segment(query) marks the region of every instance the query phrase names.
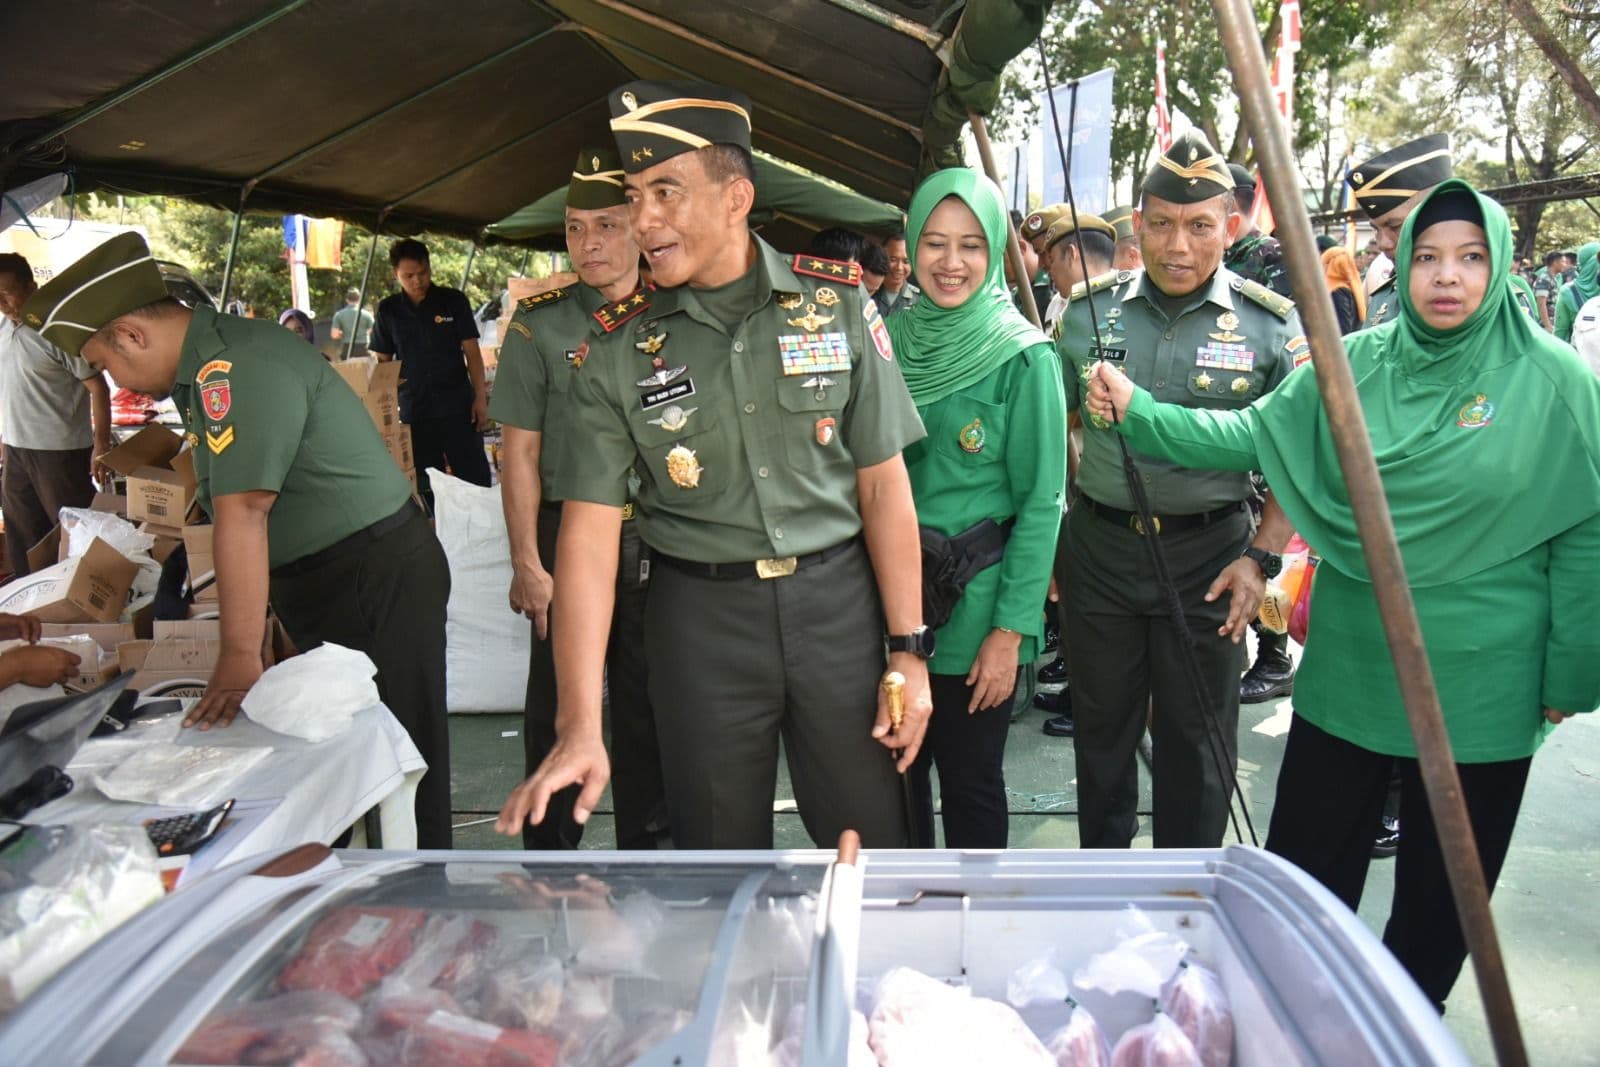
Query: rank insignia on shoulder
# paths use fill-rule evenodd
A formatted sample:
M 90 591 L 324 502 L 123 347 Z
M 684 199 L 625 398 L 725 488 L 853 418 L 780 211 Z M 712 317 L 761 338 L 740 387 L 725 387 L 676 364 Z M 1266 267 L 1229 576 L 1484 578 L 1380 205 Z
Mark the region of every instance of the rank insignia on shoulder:
M 623 324 L 641 314 L 648 309 L 650 302 L 647 289 L 642 287 L 631 294 L 622 298 L 614 303 L 608 303 L 596 311 L 593 317 L 607 333 L 613 332 Z
M 519 299 L 518 304 L 523 310 L 532 310 L 539 307 L 554 303 L 566 298 L 570 294 L 566 288 L 556 288 L 547 291 Z
M 1127 280 L 1123 275 L 1131 276 L 1131 272 L 1120 272 L 1108 271 L 1086 282 L 1080 282 L 1074 285 L 1069 292 L 1068 298 L 1069 302 L 1080 299 L 1089 293 L 1097 293 L 1118 283 Z
M 206 440 L 209 450 L 214 454 L 220 455 L 235 441 L 235 431 L 232 426 L 228 426 L 219 433 L 215 434 L 209 431 L 206 434 Z
M 1231 283 L 1231 287 L 1253 302 L 1265 308 L 1281 319 L 1286 320 L 1295 307 L 1292 300 L 1256 282 L 1236 277 Z
M 526 339 L 531 341 L 531 332 L 526 325 L 518 321 L 512 320 L 507 327 L 508 333 L 513 332 L 518 333 Z
M 793 260 L 792 269 L 795 273 L 805 275 L 839 281 L 852 286 L 858 285 L 861 279 L 861 270 L 859 264 L 848 261 L 840 261 L 803 255 L 798 255 Z

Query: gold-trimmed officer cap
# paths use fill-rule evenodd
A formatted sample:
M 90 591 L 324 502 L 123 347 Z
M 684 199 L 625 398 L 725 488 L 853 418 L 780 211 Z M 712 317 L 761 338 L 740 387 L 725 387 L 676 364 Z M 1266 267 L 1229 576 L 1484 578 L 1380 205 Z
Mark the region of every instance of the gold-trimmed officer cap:
M 626 173 L 637 173 L 682 153 L 718 144 L 734 145 L 749 150 L 751 146 L 750 100 L 737 90 L 706 83 L 633 81 L 610 93 L 611 129 Z
M 1178 204 L 1196 203 L 1232 193 L 1235 187 L 1234 178 L 1224 157 L 1210 144 L 1199 130 L 1192 128 L 1175 138 L 1171 148 L 1159 158 L 1144 178 L 1143 193 Z
M 1086 232 L 1098 232 L 1103 234 L 1114 242 L 1117 238 L 1117 232 L 1114 226 L 1107 222 L 1101 216 L 1078 212 L 1076 227 L 1070 212 L 1051 224 L 1045 234 L 1045 247 L 1050 248 L 1059 241 L 1079 230 Z
M 1430 134 L 1375 156 L 1352 170 L 1347 178 L 1357 202 L 1370 218 L 1375 219 L 1400 206 L 1417 194 L 1441 183 L 1453 175 L 1453 167 L 1447 134 Z
M 586 147 L 579 152 L 569 184 L 566 200 L 567 207 L 583 210 L 593 210 L 619 206 L 626 203 L 623 184 L 623 171 L 620 159 L 615 147 Z
M 1133 238 L 1135 233 L 1133 226 L 1133 207 L 1124 205 L 1117 205 L 1108 210 L 1102 217 L 1107 223 L 1113 226 L 1118 241 Z
M 169 297 L 158 266 L 141 234 L 130 232 L 115 236 L 90 251 L 37 290 L 23 307 L 23 321 L 69 354 L 77 355 L 86 340 L 105 325 L 125 313 Z
M 1069 214 L 1069 205 L 1062 203 L 1047 206 L 1031 213 L 1025 217 L 1019 229 L 1019 234 L 1022 240 L 1031 242 L 1046 233 L 1051 226 L 1063 216 Z

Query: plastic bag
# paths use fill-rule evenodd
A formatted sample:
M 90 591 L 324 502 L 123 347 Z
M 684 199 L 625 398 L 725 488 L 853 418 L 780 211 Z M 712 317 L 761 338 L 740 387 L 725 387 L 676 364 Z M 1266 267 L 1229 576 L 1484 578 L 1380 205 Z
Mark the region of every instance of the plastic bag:
M 550 954 L 535 957 L 509 958 L 501 956 L 485 971 L 478 995 L 482 1014 L 486 1020 L 503 1026 L 548 1027 L 555 1023 L 562 1008 L 566 974 L 560 959 Z
M 495 928 L 469 916 L 434 914 L 429 916 L 413 945 L 409 957 L 382 980 L 385 992 L 421 991 L 434 986 L 459 997 L 478 988 L 486 963 L 486 957 L 498 936 Z
M 229 797 L 239 778 L 274 751 L 269 747 L 226 747 L 199 745 L 181 745 L 169 742 L 148 742 L 108 773 L 92 775 L 92 783 L 107 797 L 114 800 L 200 810 L 213 807 Z
M 131 560 L 141 563 L 140 556 L 149 559 L 156 542 L 154 535 L 140 532 L 135 525 L 115 513 L 76 508 L 61 508 L 58 516 L 62 534 L 67 540 L 66 558 L 76 558 L 86 553 L 97 537 Z
M 278 973 L 278 986 L 285 990 L 328 990 L 356 1000 L 370 988 L 405 963 L 411 956 L 427 917 L 417 909 L 393 907 L 349 906 L 332 911 L 315 924 L 297 955 Z
M 775 1067 L 801 1067 L 805 1029 L 805 1004 L 797 1004 L 791 1009 L 785 1023 L 783 1038 L 773 1051 L 771 1061 Z M 877 1067 L 878 1062 L 869 1042 L 869 1025 L 866 1017 L 861 1011 L 852 1011 L 845 1067 Z
M 1193 1044 L 1173 1020 L 1158 1010 L 1151 1022 L 1129 1029 L 1118 1041 L 1112 1054 L 1111 1067 L 1203 1067 L 1200 1058 Z
M 1312 555 L 1307 561 L 1304 578 L 1298 591 L 1290 617 L 1289 634 L 1298 643 L 1304 645 L 1308 631 L 1315 572 L 1321 561 Z
M 307 1054 L 312 1047 L 353 1049 L 357 1063 L 366 1063 L 366 1058 L 348 1035 L 362 1019 L 361 1009 L 347 998 L 336 993 L 318 990 L 289 992 L 268 999 L 244 1003 L 212 1014 L 191 1034 L 173 1060 L 179 1064 L 207 1064 L 278 1063 L 293 1061 Z M 331 1033 L 344 1037 L 345 1047 L 330 1038 Z
M 581 969 L 612 974 L 623 973 L 649 974 L 645 959 L 652 946 L 660 936 L 666 922 L 666 912 L 662 904 L 649 892 L 639 891 L 619 900 L 611 911 L 589 913 L 600 918 L 596 928 L 587 933 L 577 950 L 576 961 Z
M 1071 1010 L 1070 988 L 1066 976 L 1049 955 L 1026 962 L 1016 970 L 1007 979 L 1007 1002 L 1018 1011 L 1030 1028 L 1037 1034 L 1049 1034 L 1068 1023 Z
M 9 1011 L 97 940 L 164 895 L 155 851 L 141 826 L 89 825 L 85 826 L 31 826 L 0 850 L 0 1011 Z
M 873 1010 L 869 1018 L 869 1041 L 881 1067 L 965 1067 L 977 1063 L 1002 1063 L 1012 1067 L 1054 1067 L 1055 1062 L 1014 1009 L 997 1001 L 971 996 L 967 989 L 957 989 L 908 968 L 900 967 L 888 971 L 876 986 Z
M 1209 969 L 1185 960 L 1162 993 L 1163 1012 L 1174 1021 L 1196 1047 L 1204 1067 L 1228 1067 L 1233 1058 L 1234 1023 L 1228 1000 L 1216 975 Z
M 276 732 L 317 742 L 346 732 L 354 715 L 381 702 L 374 678 L 378 670 L 367 654 L 326 642 L 316 648 L 277 664 L 265 671 L 242 700 L 241 709 L 254 721 Z
M 1137 992 L 1153 1000 L 1159 996 L 1162 988 L 1188 953 L 1189 945 L 1179 937 L 1157 930 L 1141 910 L 1130 905 L 1117 929 L 1118 943 L 1112 950 L 1097 954 L 1074 974 L 1073 981 L 1079 988 L 1099 990 L 1112 995 L 1127 991 Z
M 1067 1023 L 1048 1037 L 1045 1042 L 1046 1049 L 1055 1059 L 1056 1067 L 1108 1067 L 1112 1058 L 1112 1048 L 1102 1029 L 1091 1013 L 1069 998 L 1070 1014 Z

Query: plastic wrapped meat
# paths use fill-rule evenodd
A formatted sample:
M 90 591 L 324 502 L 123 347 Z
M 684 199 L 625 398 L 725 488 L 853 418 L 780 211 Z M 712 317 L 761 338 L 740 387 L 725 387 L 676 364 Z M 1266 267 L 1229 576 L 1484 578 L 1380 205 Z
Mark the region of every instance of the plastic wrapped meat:
M 212 1015 L 192 1034 L 174 1058 L 176 1063 L 233 1064 L 274 1064 L 294 1062 L 308 1053 L 329 1034 L 347 1035 L 361 1020 L 361 1010 L 347 998 L 328 991 L 300 991 L 246 1003 Z
M 1113 1052 L 1111 1067 L 1202 1067 L 1200 1058 L 1195 1046 L 1171 1018 L 1159 1011 L 1151 1022 L 1129 1029 L 1120 1038 Z
M 560 1044 L 551 1034 L 513 1027 L 500 1027 L 468 1015 L 447 995 L 432 989 L 424 994 L 375 997 L 364 1044 L 372 1060 L 400 1067 L 434 1067 L 447 1064 L 453 1067 L 557 1067 Z
M 773 1051 L 772 1060 L 774 1067 L 801 1067 L 805 1032 L 805 1005 L 799 1004 L 792 1008 L 786 1020 L 783 1039 Z M 877 1059 L 869 1043 L 869 1026 L 865 1015 L 859 1011 L 852 1011 L 846 1067 L 877 1067 Z
M 498 936 L 495 928 L 469 916 L 430 915 L 415 940 L 410 955 L 383 980 L 386 988 L 420 990 L 435 986 L 460 998 L 466 990 L 476 989 L 488 969 L 486 958 Z
M 964 1067 L 978 1063 L 1002 1063 L 1012 1067 L 1055 1067 L 1055 1061 L 1012 1008 L 999 1002 L 972 996 L 964 989 L 957 989 L 908 968 L 895 968 L 884 975 L 877 986 L 873 1011 L 869 1021 L 869 1040 L 881 1067 Z
M 1166 1015 L 1172 1019 L 1190 1040 L 1198 1051 L 1203 1067 L 1229 1067 L 1233 1059 L 1234 1025 L 1230 1007 L 1219 980 L 1210 969 L 1185 961 L 1163 992 L 1163 1007 Z
M 479 992 L 480 1006 L 484 1018 L 499 1025 L 539 1028 L 551 1026 L 555 1022 L 562 1007 L 566 972 L 558 957 L 545 955 L 530 960 L 500 957 L 486 969 Z
M 425 913 L 416 909 L 360 906 L 340 908 L 325 917 L 314 926 L 299 954 L 279 973 L 278 984 L 284 990 L 329 990 L 356 1000 L 380 979 L 392 972 L 411 956 L 417 935 L 426 921 Z
M 316 1038 L 292 1063 L 292 1067 L 371 1067 L 370 1061 L 359 1046 L 348 1033 L 341 1031 L 322 1031 Z
M 1087 1010 L 1069 999 L 1071 1010 L 1068 1022 L 1050 1036 L 1045 1043 L 1046 1049 L 1054 1058 L 1057 1067 L 1108 1067 L 1112 1061 L 1111 1047 L 1099 1024 Z

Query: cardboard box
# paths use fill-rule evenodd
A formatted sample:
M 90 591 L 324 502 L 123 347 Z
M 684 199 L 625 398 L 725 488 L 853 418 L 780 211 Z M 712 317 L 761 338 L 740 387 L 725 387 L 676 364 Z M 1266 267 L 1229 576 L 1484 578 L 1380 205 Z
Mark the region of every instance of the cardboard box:
M 170 528 L 180 528 L 189 521 L 196 496 L 196 478 L 191 454 L 185 453 L 173 458 L 170 467 L 144 466 L 137 468 L 127 477 L 127 518 L 134 523 L 149 523 Z
M 194 590 L 194 600 L 196 604 L 209 603 L 213 604 L 218 600 L 213 550 L 214 525 L 198 525 L 185 527 L 182 534 L 188 562 L 188 575 L 190 588 Z
M 115 648 L 108 650 L 93 637 L 83 633 L 42 635 L 39 645 L 63 649 L 79 657 L 78 672 L 61 683 L 67 692 L 80 693 L 97 688 L 120 673 L 118 657 Z M 131 626 L 117 628 L 125 629 L 131 634 Z
M 165 696 L 202 696 L 207 682 L 220 655 L 221 641 L 196 637 L 166 637 L 158 640 L 128 642 L 118 647 L 118 659 L 120 671 L 135 673 L 129 685 L 140 691 L 155 690 Z
M 181 450 L 183 439 L 180 435 L 160 426 L 147 426 L 121 444 L 103 455 L 101 461 L 117 473 L 127 477 L 140 468 L 148 466 L 170 468 L 173 460 Z
M 398 392 L 403 366 L 398 360 L 379 361 L 374 357 L 361 357 L 333 364 L 334 369 L 357 394 L 381 435 L 400 425 Z
M 391 456 L 401 471 L 411 471 L 415 469 L 415 461 L 410 426 L 398 423 L 391 431 L 384 433 L 384 441 Z
M 115 622 L 125 607 L 138 566 L 100 538 L 95 538 L 84 556 L 60 563 L 0 587 L 0 611 L 32 615 L 46 623 Z
M 79 636 L 91 637 L 106 652 L 115 655 L 120 645 L 135 640 L 135 629 L 132 623 L 77 623 L 73 624 L 45 623 L 41 627 L 41 638 L 46 639 Z
M 59 523 L 27 552 L 27 558 L 30 572 L 39 570 L 66 559 L 67 543 Z M 121 496 L 113 493 L 97 492 L 88 510 L 115 514 L 126 519 L 126 500 Z
M 196 639 L 221 641 L 221 619 L 156 620 L 153 624 L 152 632 L 154 641 L 173 639 Z

